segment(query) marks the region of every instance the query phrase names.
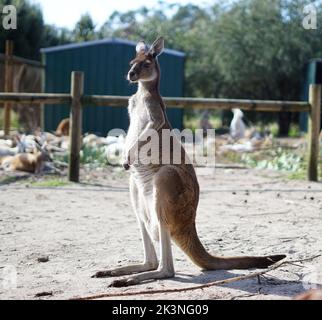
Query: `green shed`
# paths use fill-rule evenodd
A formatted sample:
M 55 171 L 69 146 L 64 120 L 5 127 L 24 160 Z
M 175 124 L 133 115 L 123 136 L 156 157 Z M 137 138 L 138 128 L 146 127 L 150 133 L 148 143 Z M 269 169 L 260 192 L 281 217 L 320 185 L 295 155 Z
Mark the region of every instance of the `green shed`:
M 136 90 L 136 85 L 130 85 L 126 79 L 126 75 L 129 69 L 129 62 L 134 58 L 136 43 L 125 40 L 114 38 L 59 46 L 47 48 L 41 50 L 46 67 L 45 80 L 45 93 L 70 93 L 70 80 L 72 71 L 83 71 L 85 78 L 85 95 L 118 95 L 123 96 L 132 95 Z M 83 119 L 83 132 L 87 132 L 105 136 L 111 130 L 117 128 L 127 130 L 129 125 L 127 106 L 120 108 L 84 106 Z M 159 59 L 162 71 L 161 84 L 161 94 L 166 97 L 184 97 L 184 74 L 185 54 L 178 51 L 166 49 L 164 53 Z M 61 120 L 69 116 L 69 106 L 46 106 L 44 113 L 44 126 L 46 131 L 54 131 Z M 173 127 L 179 129 L 183 129 L 183 109 L 167 109 L 170 122 Z
M 313 59 L 307 64 L 306 69 L 306 73 L 304 85 L 303 84 L 302 99 L 304 101 L 308 101 L 309 97 L 309 88 L 311 84 L 322 84 L 322 59 Z M 300 128 L 302 132 L 307 132 L 308 128 L 308 113 L 301 113 L 300 118 Z

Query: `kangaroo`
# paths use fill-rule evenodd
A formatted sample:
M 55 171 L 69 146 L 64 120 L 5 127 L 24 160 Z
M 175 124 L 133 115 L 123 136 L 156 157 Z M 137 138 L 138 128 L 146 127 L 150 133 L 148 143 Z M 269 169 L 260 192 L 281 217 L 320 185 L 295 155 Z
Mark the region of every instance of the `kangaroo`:
M 48 151 L 47 152 L 45 143 L 42 147 L 36 141 L 36 147 L 33 153 L 20 153 L 14 156 L 2 158 L 0 161 L 0 165 L 7 171 L 20 171 L 37 174 L 41 174 L 43 170 L 45 160 L 46 161 L 51 161 Z
M 58 137 L 69 136 L 70 124 L 70 119 L 68 118 L 63 120 L 62 120 L 59 124 L 55 132 L 55 135 Z
M 210 255 L 203 246 L 197 234 L 195 222 L 197 208 L 199 200 L 199 185 L 192 163 L 170 164 L 144 164 L 133 156 L 135 148 L 140 149 L 146 144 L 145 135 L 149 130 L 154 129 L 160 137 L 162 130 L 171 129 L 166 113 L 166 108 L 160 93 L 160 70 L 157 57 L 164 51 L 164 41 L 163 37 L 157 39 L 149 49 L 143 41 L 136 46 L 137 56 L 131 63 L 131 68 L 128 74 L 128 80 L 132 83 L 138 83 L 138 91 L 129 101 L 130 126 L 126 140 L 126 147 L 124 168 L 130 171 L 130 191 L 131 201 L 139 223 L 143 240 L 144 256 L 144 262 L 140 264 L 113 269 L 96 273 L 92 278 L 116 277 L 130 275 L 128 277 L 114 281 L 110 287 L 122 287 L 139 284 L 143 281 L 170 278 L 175 276 L 171 245 L 171 239 L 178 245 L 197 266 L 204 270 L 219 270 L 261 268 L 265 268 L 286 257 L 282 255 L 278 255 L 263 257 L 220 257 Z M 157 256 L 153 241 L 159 242 L 160 260 L 158 263 Z M 188 159 L 182 145 L 183 158 Z

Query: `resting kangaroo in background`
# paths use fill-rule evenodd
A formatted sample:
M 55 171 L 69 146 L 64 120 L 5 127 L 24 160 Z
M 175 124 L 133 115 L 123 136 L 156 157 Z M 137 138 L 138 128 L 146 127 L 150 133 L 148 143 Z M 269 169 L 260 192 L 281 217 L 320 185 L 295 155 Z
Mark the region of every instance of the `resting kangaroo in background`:
M 138 83 L 138 91 L 129 101 L 130 126 L 126 141 L 126 157 L 124 167 L 131 170 L 130 185 L 131 200 L 140 225 L 144 247 L 144 263 L 100 272 L 93 277 L 100 278 L 112 276 L 113 277 L 128 275 L 133 276 L 114 281 L 110 286 L 119 287 L 134 285 L 146 280 L 170 278 L 175 276 L 171 245 L 171 239 L 188 255 L 195 264 L 204 270 L 265 268 L 286 257 L 282 255 L 263 257 L 230 257 L 226 258 L 209 255 L 200 241 L 196 231 L 195 221 L 197 208 L 199 200 L 199 187 L 193 164 L 184 162 L 180 164 L 162 164 L 161 155 L 159 164 L 144 164 L 132 158 L 135 151 L 147 143 L 146 134 L 151 128 L 157 132 L 159 140 L 163 129 L 172 129 L 167 117 L 165 107 L 159 91 L 160 71 L 157 58 L 162 52 L 164 48 L 164 38 L 158 38 L 149 50 L 143 41 L 137 45 L 137 55 L 128 74 L 128 80 L 133 83 Z M 158 262 L 153 240 L 159 242 L 160 248 L 160 262 Z M 182 159 L 188 157 L 179 141 L 175 139 L 174 143 L 180 143 L 183 153 Z M 173 153 L 173 147 L 168 152 Z
M 69 136 L 70 126 L 70 120 L 68 117 L 67 119 L 63 119 L 59 124 L 55 132 L 55 135 L 59 137 L 68 136 Z
M 7 171 L 21 171 L 31 173 L 38 175 L 42 173 L 44 166 L 46 161 L 52 161 L 50 157 L 49 153 L 46 148 L 47 148 L 46 142 L 42 147 L 36 140 L 36 147 L 33 153 L 20 153 L 14 156 L 7 157 L 0 159 L 0 165 Z

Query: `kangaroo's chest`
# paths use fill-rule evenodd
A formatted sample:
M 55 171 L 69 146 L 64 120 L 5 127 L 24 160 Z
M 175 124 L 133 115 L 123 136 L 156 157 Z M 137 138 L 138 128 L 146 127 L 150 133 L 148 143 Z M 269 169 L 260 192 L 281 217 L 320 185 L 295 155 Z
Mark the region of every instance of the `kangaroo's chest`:
M 140 135 L 149 122 L 149 115 L 147 110 L 144 104 L 144 99 L 142 98 L 132 97 L 129 102 L 129 106 L 128 108 L 130 120 L 130 124 L 126 140 L 126 149 L 129 150 L 133 144 L 137 141 Z
M 145 100 L 144 96 L 136 95 L 131 98 L 129 102 L 129 107 L 130 125 L 126 139 L 126 152 L 128 152 L 136 143 L 138 141 L 141 134 L 145 129 L 151 120 L 147 109 Z M 152 165 L 142 165 L 131 167 L 131 174 L 133 178 L 136 182 L 140 189 L 146 194 L 152 193 L 153 183 L 153 179 L 156 172 L 158 168 Z M 142 160 L 143 155 L 140 152 L 140 159 Z

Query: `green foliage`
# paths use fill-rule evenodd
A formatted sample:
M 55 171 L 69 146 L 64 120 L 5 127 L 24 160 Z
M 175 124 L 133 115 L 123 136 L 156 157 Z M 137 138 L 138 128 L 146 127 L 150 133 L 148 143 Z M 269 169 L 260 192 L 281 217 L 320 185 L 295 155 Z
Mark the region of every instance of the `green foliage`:
M 153 42 L 158 35 L 165 35 L 167 47 L 183 51 L 187 54 L 186 64 L 186 78 L 185 85 L 187 95 L 200 96 L 215 96 L 214 88 L 218 87 L 214 85 L 214 80 L 217 85 L 218 75 L 218 71 L 213 65 L 213 38 L 211 26 L 213 22 L 207 11 L 191 4 L 185 6 L 181 6 L 177 4 L 168 4 L 161 2 L 157 7 L 149 9 L 143 7 L 135 11 L 131 11 L 124 13 L 114 12 L 108 21 L 100 31 L 100 37 L 117 37 L 126 38 L 135 41 L 142 39 L 149 43 Z
M 200 117 L 194 115 L 192 114 L 186 113 L 185 112 L 183 122 L 184 124 L 184 128 L 192 130 L 193 132 L 200 127 L 199 122 L 200 124 Z
M 272 151 L 270 159 L 261 160 L 257 159 L 255 155 L 249 154 L 242 154 L 241 161 L 247 165 L 254 168 L 263 169 L 275 170 L 280 171 L 299 172 L 304 170 L 304 158 L 301 156 L 294 153 L 289 152 L 285 151 L 281 148 Z
M 69 30 L 65 28 L 57 28 L 54 26 L 49 25 L 45 25 L 44 27 L 43 34 L 43 40 L 41 46 L 44 48 L 48 47 L 52 47 L 69 43 L 72 41 L 72 32 Z
M 288 178 L 291 180 L 305 180 L 306 178 L 306 172 L 303 170 L 302 170 L 298 172 L 293 172 L 290 174 L 289 174 Z
M 88 14 L 84 14 L 86 15 L 82 15 L 80 19 L 77 23 L 73 32 L 73 35 L 74 41 L 79 42 L 93 40 L 97 38 L 97 36 L 95 32 L 95 25 L 90 15 Z
M 299 125 L 293 124 L 290 127 L 289 133 L 289 137 L 295 138 L 300 137 L 301 134 L 300 131 Z
M 43 187 L 52 188 L 63 187 L 69 185 L 70 183 L 63 178 L 49 178 L 51 179 L 46 179 L 42 181 L 36 181 L 31 183 L 31 186 L 34 187 Z
M 0 178 L 0 186 L 13 184 L 14 183 L 19 182 L 19 181 L 24 179 L 26 177 L 9 176 L 5 175 L 1 175 Z
M 40 7 L 37 5 L 31 4 L 27 1 L 23 0 L 0 0 L 0 8 L 6 5 L 14 5 L 17 9 L 17 30 L 4 30 L 1 25 L 0 32 L 0 51 L 4 53 L 5 40 L 9 39 L 14 40 L 15 46 L 15 55 L 21 55 L 28 58 L 35 59 L 39 58 L 39 49 L 41 45 L 43 29 L 44 25 L 42 13 Z
M 321 54 L 322 46 L 317 44 L 321 31 L 315 30 L 309 32 L 302 27 L 303 11 L 304 4 L 308 1 L 296 0 L 274 0 L 270 1 L 256 0 L 242 0 L 237 2 L 230 8 L 221 14 L 215 22 L 214 31 L 214 38 L 218 45 L 215 54 L 215 59 L 224 83 L 221 91 L 222 95 L 234 98 L 275 99 L 299 99 L 304 74 L 303 69 L 306 62 L 316 54 Z
M 229 162 L 234 163 L 241 163 L 242 161 L 242 154 L 232 151 L 227 151 L 225 154 L 225 159 L 229 160 Z
M 92 167 L 100 167 L 108 164 L 107 158 L 104 152 L 104 149 L 100 148 L 94 148 L 86 145 L 82 147 L 81 156 L 81 163 L 84 164 L 89 165 Z
M 13 111 L 11 111 L 11 128 L 14 129 L 19 129 L 20 127 L 19 122 L 19 118 L 17 113 Z M 3 128 L 4 126 L 4 109 L 0 109 L 0 128 Z
M 185 112 L 184 117 L 183 124 L 184 122 L 184 128 L 190 129 L 193 131 L 197 130 L 195 129 L 200 129 L 200 124 L 202 117 L 202 115 L 197 111 L 190 110 L 190 112 Z M 215 111 L 210 111 L 210 113 L 209 122 L 214 129 L 222 128 L 221 112 Z
M 0 27 L 0 52 L 5 52 L 5 40 L 9 39 L 14 41 L 14 54 L 20 56 L 27 58 L 36 60 L 40 59 L 40 48 L 52 45 L 57 45 L 71 41 L 67 31 L 67 30 L 57 28 L 53 26 L 49 26 L 44 24 L 41 8 L 36 4 L 34 4 L 27 0 L 0 0 L 1 12 L 4 5 L 14 5 L 17 9 L 17 30 L 6 30 Z
M 297 100 L 301 98 L 306 63 L 311 59 L 322 55 L 321 26 L 316 30 L 305 30 L 302 25 L 304 16 L 303 9 L 305 5 L 312 2 L 307 0 L 240 0 L 203 8 L 193 5 L 168 5 L 163 2 L 158 6 L 148 10 L 144 7 L 137 10 L 124 13 L 115 12 L 100 31 L 100 37 L 111 36 L 128 38 L 133 40 L 144 39 L 150 43 L 160 34 L 165 36 L 167 47 L 186 52 L 185 88 L 187 96 L 236 98 L 247 99 Z M 270 122 L 275 121 L 279 116 L 279 125 L 287 134 L 290 117 L 272 113 L 257 113 L 246 113 L 254 121 Z M 315 2 L 318 13 L 318 21 L 322 22 L 322 2 Z M 297 121 L 296 117 L 292 119 Z
M 100 167 L 104 166 L 108 164 L 107 158 L 104 153 L 104 150 L 101 148 L 96 148 L 85 145 L 86 146 L 83 146 L 80 154 L 81 158 L 80 160 L 82 165 L 88 165 L 91 167 Z M 57 161 L 68 164 L 68 154 L 63 155 L 55 154 L 54 157 L 54 161 Z
M 321 29 L 308 31 L 302 27 L 303 13 L 303 6 L 311 2 L 304 0 L 240 0 L 223 5 L 215 5 L 209 8 L 203 8 L 190 4 L 184 6 L 161 3 L 156 7 L 148 10 L 144 7 L 137 10 L 124 13 L 114 12 L 100 31 L 100 37 L 107 37 L 114 36 L 128 38 L 133 40 L 144 39 L 148 42 L 152 42 L 160 33 L 166 37 L 167 47 L 184 51 L 187 55 L 186 66 L 186 95 L 195 96 L 265 99 L 299 99 L 304 73 L 304 67 L 308 60 L 322 54 Z M 317 3 L 319 18 L 321 18 L 321 4 Z
M 219 111 L 214 111 L 216 112 L 212 112 L 210 117 L 209 121 L 213 128 L 221 128 L 223 125 L 221 117 L 221 112 Z
M 278 133 L 279 129 L 277 124 L 276 123 L 272 123 L 270 124 L 269 124 L 267 128 L 268 128 L 269 132 L 274 136 L 272 137 L 277 137 L 278 135 Z
M 92 168 L 100 168 L 109 165 L 115 166 L 119 166 L 120 160 L 122 155 L 118 155 L 112 156 L 111 154 L 108 158 L 104 146 L 97 147 L 93 147 L 88 145 L 83 145 L 80 154 L 81 158 L 80 160 L 81 164 L 87 167 Z M 63 155 L 54 154 L 54 161 L 61 162 L 67 164 L 68 162 L 68 155 L 67 153 Z
M 136 41 L 143 39 L 150 43 L 159 35 L 165 36 L 167 47 L 184 51 L 186 55 L 186 95 L 195 96 L 264 99 L 282 99 L 299 100 L 304 73 L 303 69 L 308 60 L 322 55 L 321 27 L 316 30 L 306 30 L 301 26 L 304 17 L 303 6 L 311 2 L 307 0 L 240 0 L 221 5 L 217 4 L 205 8 L 190 4 L 186 5 L 170 4 L 160 1 L 158 5 L 148 9 L 144 7 L 123 13 L 115 11 L 98 31 L 94 22 L 89 14 L 83 15 L 77 23 L 73 31 L 44 25 L 42 13 L 39 7 L 25 0 L 0 0 L 0 5 L 11 3 L 17 5 L 19 26 L 17 31 L 0 31 L 0 48 L 3 52 L 4 39 L 11 38 L 15 40 L 17 54 L 27 57 L 34 58 L 39 56 L 39 48 L 74 41 L 83 41 L 108 37 L 120 37 Z M 318 22 L 322 17 L 321 12 L 322 6 L 321 2 L 314 3 L 318 10 Z
M 99 30 L 88 13 L 83 15 L 72 31 L 44 25 L 41 9 L 27 0 L 0 0 L 0 5 L 9 4 L 18 5 L 18 31 L 5 31 L 0 28 L 0 51 L 4 51 L 4 40 L 10 38 L 15 40 L 15 54 L 30 58 L 39 58 L 39 47 L 52 46 L 68 42 L 93 40 L 109 37 L 119 37 L 136 41 L 143 39 L 150 44 L 159 35 L 166 37 L 166 47 L 186 52 L 185 79 L 185 92 L 186 96 L 287 100 L 299 100 L 301 96 L 305 65 L 310 59 L 322 56 L 322 1 L 314 2 L 318 13 L 318 30 L 305 30 L 302 25 L 304 15 L 302 8 L 312 0 L 247 0 L 231 1 L 206 7 L 190 4 L 184 5 L 162 2 L 153 7 L 143 7 L 123 13 L 115 11 Z M 277 113 L 247 113 L 253 121 L 276 122 Z M 280 127 L 288 127 L 289 118 L 280 123 Z M 295 134 L 292 128 L 291 135 Z

